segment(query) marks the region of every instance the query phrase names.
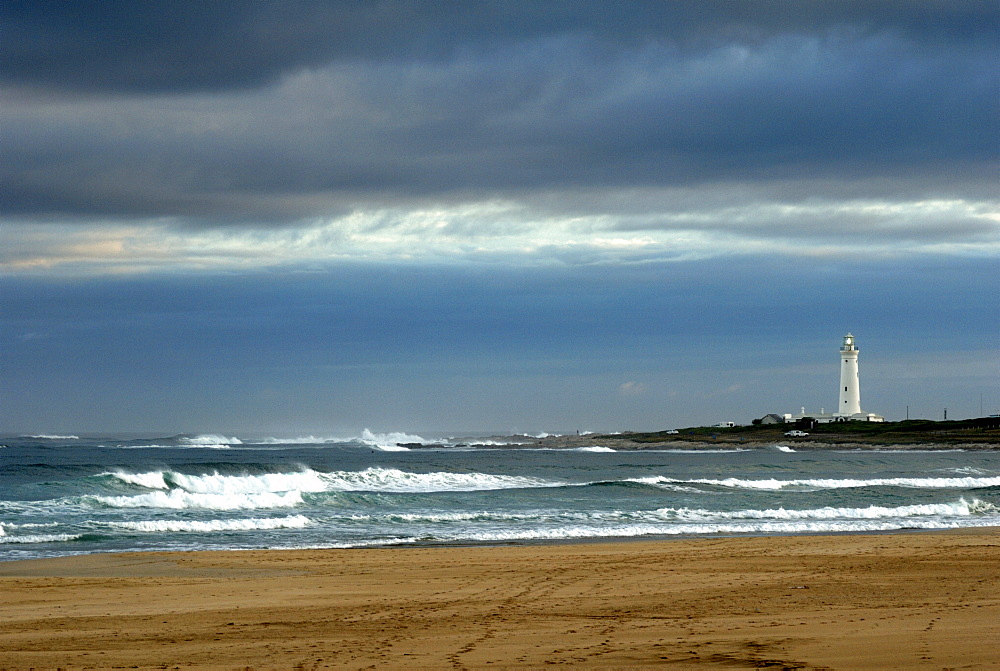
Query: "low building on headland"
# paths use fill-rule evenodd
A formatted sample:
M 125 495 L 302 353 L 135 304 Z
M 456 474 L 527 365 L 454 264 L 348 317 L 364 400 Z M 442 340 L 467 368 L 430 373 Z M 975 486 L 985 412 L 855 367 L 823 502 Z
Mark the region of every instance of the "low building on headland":
M 759 424 L 774 424 L 783 423 L 786 421 L 784 416 L 772 413 L 766 415 L 760 419 Z
M 818 423 L 853 421 L 884 422 L 885 418 L 878 414 L 862 411 L 860 399 L 860 383 L 858 361 L 858 350 L 853 334 L 849 333 L 844 336 L 840 352 L 841 369 L 838 407 L 836 411 L 828 413 L 824 407 L 818 412 L 807 412 L 805 407 L 801 408 L 799 413 L 786 413 L 781 416 L 770 414 L 759 420 L 762 424 L 777 423 L 775 418 L 779 417 L 783 422 L 797 422 L 809 417 Z

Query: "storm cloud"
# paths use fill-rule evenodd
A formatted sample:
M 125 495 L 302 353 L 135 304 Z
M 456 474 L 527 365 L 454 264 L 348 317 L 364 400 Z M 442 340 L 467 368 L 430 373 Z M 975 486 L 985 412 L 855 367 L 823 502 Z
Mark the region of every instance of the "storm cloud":
M 816 197 L 893 204 L 960 199 L 996 213 L 994 181 L 1000 132 L 996 14 L 987 3 L 639 3 L 613 8 L 601 3 L 403 3 L 215 3 L 57 4 L 55 12 L 20 3 L 5 4 L 4 128 L 3 211 L 15 221 L 120 220 L 190 227 L 311 225 L 346 214 L 450 208 L 500 199 L 520 205 L 528 222 L 544 214 L 532 207 L 536 199 L 561 200 L 571 218 L 579 190 L 588 191 L 589 215 L 616 219 L 622 194 L 637 188 L 655 196 L 647 216 L 671 209 L 672 190 L 686 189 L 707 202 L 731 193 L 736 208 L 754 208 L 761 200 L 790 205 Z M 996 219 L 975 219 L 976 242 L 996 242 Z M 955 240 L 969 240 L 967 225 L 958 225 Z M 635 229 L 636 221 L 622 220 L 610 228 Z

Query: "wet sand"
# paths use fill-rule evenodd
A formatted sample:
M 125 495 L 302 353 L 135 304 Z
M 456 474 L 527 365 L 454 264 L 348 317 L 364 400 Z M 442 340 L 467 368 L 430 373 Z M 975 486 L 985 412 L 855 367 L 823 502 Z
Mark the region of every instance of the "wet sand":
M 725 538 L 560 545 L 98 555 L 0 564 L 0 668 L 458 668 L 533 668 L 553 664 L 598 668 L 630 668 L 653 665 L 812 668 L 997 667 L 1000 656 L 1000 528 L 954 532 L 762 538 Z

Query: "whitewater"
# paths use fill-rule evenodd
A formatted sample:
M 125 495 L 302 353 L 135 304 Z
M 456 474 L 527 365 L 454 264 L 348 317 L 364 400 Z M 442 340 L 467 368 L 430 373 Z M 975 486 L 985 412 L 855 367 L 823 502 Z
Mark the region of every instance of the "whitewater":
M 357 437 L 254 437 L 212 434 L 120 439 L 71 435 L 5 436 L 0 443 L 0 561 L 96 552 L 289 548 L 345 548 L 406 545 L 526 543 L 635 538 L 873 532 L 1000 526 L 1000 453 L 991 451 L 794 450 L 790 448 L 617 451 L 599 443 L 571 449 L 527 449 L 516 441 L 455 439 L 429 441 L 408 432 L 377 434 L 367 430 Z

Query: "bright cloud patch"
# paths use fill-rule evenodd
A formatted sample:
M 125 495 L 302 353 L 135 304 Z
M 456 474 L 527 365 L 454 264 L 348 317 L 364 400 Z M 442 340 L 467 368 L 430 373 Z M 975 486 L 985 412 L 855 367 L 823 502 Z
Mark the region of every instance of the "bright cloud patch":
M 154 221 L 143 226 L 47 224 L 6 226 L 0 261 L 9 273 L 57 269 L 87 272 L 139 272 L 171 267 L 212 269 L 273 266 L 342 260 L 445 262 L 508 262 L 517 264 L 590 263 L 685 260 L 752 253 L 850 255 L 933 253 L 959 253 L 980 256 L 1000 253 L 1000 204 L 990 201 L 936 200 L 907 202 L 865 201 L 791 203 L 751 202 L 720 208 L 654 211 L 649 201 L 644 212 L 565 212 L 509 201 L 468 202 L 450 206 L 360 210 L 338 217 L 274 229 L 219 228 L 192 230 Z M 668 207 L 668 192 L 661 198 Z

